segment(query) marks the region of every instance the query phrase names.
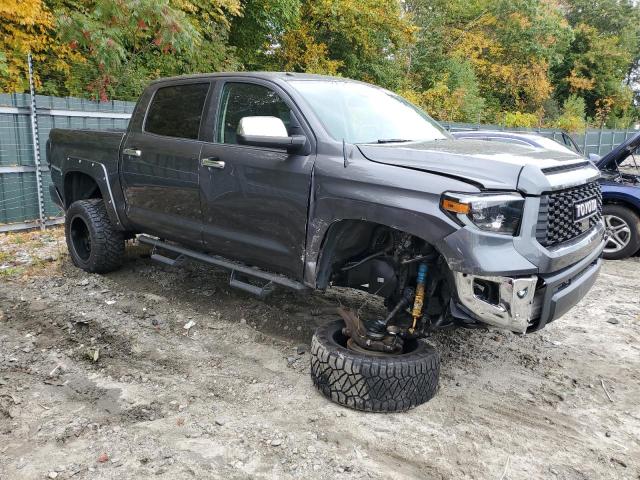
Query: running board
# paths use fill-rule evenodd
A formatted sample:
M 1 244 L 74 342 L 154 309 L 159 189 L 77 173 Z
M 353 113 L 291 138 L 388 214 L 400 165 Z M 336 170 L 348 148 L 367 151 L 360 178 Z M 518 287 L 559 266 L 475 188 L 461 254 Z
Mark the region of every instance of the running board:
M 144 235 L 139 235 L 137 238 L 140 243 L 149 245 L 155 248 L 166 250 L 178 254 L 178 256 L 175 260 L 160 254 L 154 252 L 152 258 L 168 265 L 174 265 L 180 261 L 183 257 L 186 257 L 226 269 L 231 271 L 230 286 L 241 289 L 247 292 L 263 297 L 269 294 L 273 289 L 274 284 L 288 288 L 297 291 L 304 291 L 308 289 L 305 285 L 301 283 L 283 276 L 271 273 L 255 268 L 250 267 L 218 256 L 214 256 L 192 250 Z M 240 279 L 238 275 L 259 279 L 266 282 L 262 287 L 254 285 Z
M 267 297 L 274 289 L 274 281 L 267 281 L 261 286 L 253 284 L 239 278 L 237 271 L 233 270 L 231 274 L 229 283 L 231 287 L 239 289 L 257 296 L 261 298 Z
M 175 258 L 171 258 L 154 252 L 150 256 L 151 259 L 160 263 L 170 266 L 175 266 L 179 264 L 184 260 L 184 256 L 180 255 Z

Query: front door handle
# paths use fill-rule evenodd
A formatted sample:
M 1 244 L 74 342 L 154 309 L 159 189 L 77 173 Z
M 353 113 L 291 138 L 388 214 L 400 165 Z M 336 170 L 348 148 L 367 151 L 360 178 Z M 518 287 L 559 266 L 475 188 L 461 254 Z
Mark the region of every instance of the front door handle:
M 133 148 L 127 148 L 123 149 L 123 155 L 125 155 L 137 157 L 141 157 L 142 153 L 143 152 L 139 149 Z
M 225 167 L 225 162 L 220 160 L 216 157 L 209 157 L 201 159 L 201 163 L 202 165 L 208 167 L 220 169 L 224 169 Z

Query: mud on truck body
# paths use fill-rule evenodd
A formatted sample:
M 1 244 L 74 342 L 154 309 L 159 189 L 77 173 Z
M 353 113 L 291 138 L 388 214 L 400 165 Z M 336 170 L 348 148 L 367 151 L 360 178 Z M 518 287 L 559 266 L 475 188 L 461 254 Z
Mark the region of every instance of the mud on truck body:
M 393 93 L 367 84 L 339 78 L 287 73 L 229 73 L 170 78 L 153 82 L 140 97 L 126 132 L 52 129 L 48 146 L 52 177 L 51 196 L 66 212 L 66 238 L 73 263 L 86 271 L 100 273 L 116 269 L 123 260 L 125 239 L 138 235 L 139 241 L 153 246 L 152 257 L 170 265 L 185 256 L 231 270 L 230 285 L 258 295 L 267 295 L 275 285 L 302 291 L 339 286 L 361 289 L 383 297 L 389 313 L 383 318 L 360 318 L 354 311 L 340 310 L 341 318 L 318 329 L 312 340 L 311 373 L 315 385 L 327 397 L 352 408 L 373 411 L 405 410 L 430 399 L 437 390 L 439 354 L 422 339 L 437 328 L 492 326 L 523 334 L 537 330 L 564 314 L 584 296 L 597 277 L 603 245 L 602 203 L 597 168 L 577 155 L 498 143 L 453 139 L 430 117 Z

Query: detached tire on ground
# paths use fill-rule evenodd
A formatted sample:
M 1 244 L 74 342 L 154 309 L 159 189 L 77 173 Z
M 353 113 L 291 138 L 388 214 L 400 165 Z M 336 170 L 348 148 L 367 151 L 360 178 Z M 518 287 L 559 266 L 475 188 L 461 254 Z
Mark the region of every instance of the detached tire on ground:
M 346 348 L 347 339 L 342 333 L 344 321 L 338 320 L 318 328 L 313 336 L 311 350 L 311 375 L 314 385 L 324 396 L 341 405 L 358 410 L 374 412 L 389 412 L 406 411 L 430 400 L 436 393 L 438 386 L 440 359 L 436 350 L 422 340 L 413 340 L 406 342 L 405 353 L 396 355 L 367 355 Z
M 90 273 L 106 273 L 117 269 L 122 265 L 125 249 L 123 232 L 115 229 L 108 216 L 104 203 L 101 198 L 75 201 L 66 212 L 65 225 L 65 235 L 69 252 L 74 265 Z

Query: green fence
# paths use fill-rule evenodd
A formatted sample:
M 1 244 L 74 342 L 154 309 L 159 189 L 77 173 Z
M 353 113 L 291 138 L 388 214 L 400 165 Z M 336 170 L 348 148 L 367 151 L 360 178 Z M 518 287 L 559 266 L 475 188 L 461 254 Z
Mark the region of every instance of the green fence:
M 51 201 L 48 192 L 50 181 L 45 145 L 51 128 L 70 128 L 103 129 L 126 128 L 134 104 L 130 102 L 113 101 L 100 103 L 76 98 L 61 98 L 35 95 L 35 107 L 31 103 L 31 96 L 27 94 L 0 94 L 0 232 L 41 226 L 58 222 L 61 211 Z M 37 176 L 37 170 L 41 171 L 40 182 Z M 35 110 L 35 121 L 32 125 L 33 114 Z
M 61 212 L 51 201 L 48 192 L 50 181 L 45 145 L 51 128 L 125 129 L 134 106 L 132 102 L 115 101 L 106 103 L 74 98 L 62 98 L 36 95 L 34 105 L 29 94 L 0 94 L 0 232 L 43 226 L 59 222 Z M 585 134 L 572 136 L 577 144 L 587 153 L 606 154 L 615 146 L 638 131 L 632 130 L 589 130 Z M 539 134 L 556 139 L 561 137 L 562 131 L 551 129 L 537 129 L 533 130 L 509 129 L 496 125 L 481 125 L 443 122 L 444 127 L 453 131 L 487 129 L 496 130 L 525 131 Z

